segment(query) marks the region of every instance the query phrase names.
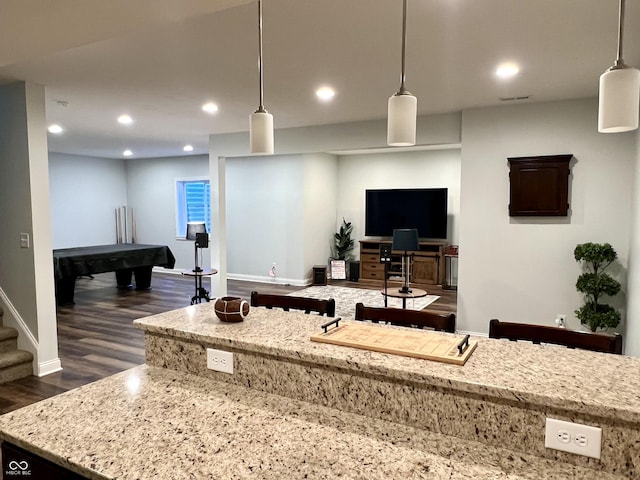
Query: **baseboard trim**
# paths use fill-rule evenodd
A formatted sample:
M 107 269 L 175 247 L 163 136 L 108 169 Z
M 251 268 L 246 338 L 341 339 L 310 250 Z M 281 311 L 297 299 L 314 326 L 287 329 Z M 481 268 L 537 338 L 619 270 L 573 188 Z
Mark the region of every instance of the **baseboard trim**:
M 460 335 L 466 335 L 468 334 L 473 337 L 481 337 L 488 338 L 488 333 L 483 333 L 472 331 L 457 330 L 456 333 Z
M 55 358 L 57 359 L 50 360 L 39 364 L 38 367 L 37 376 L 40 377 L 48 375 L 62 370 L 60 358 Z
M 10 314 L 9 317 L 10 325 L 18 330 L 18 334 L 19 348 L 29 351 L 37 358 L 37 354 L 39 347 L 39 343 L 32 333 L 29 328 L 4 291 L 0 287 L 0 299 Z M 5 317 L 7 312 L 5 310 Z
M 191 271 L 188 269 L 169 269 L 167 268 L 154 266 L 152 269 L 152 272 L 169 274 L 180 275 L 185 271 Z
M 304 279 L 292 279 L 280 277 L 258 276 L 254 275 L 238 274 L 228 273 L 226 278 L 233 280 L 253 282 L 259 283 L 283 285 L 299 286 L 303 287 L 308 285 L 311 283 L 311 279 L 306 280 Z
M 227 273 L 227 279 L 260 283 L 296 286 L 304 287 L 311 284 L 311 276 L 307 279 L 294 279 L 279 277 L 259 276 L 255 275 L 239 274 Z M 186 271 L 190 272 L 190 269 L 168 269 L 161 267 L 153 267 L 153 272 L 172 274 L 179 275 Z

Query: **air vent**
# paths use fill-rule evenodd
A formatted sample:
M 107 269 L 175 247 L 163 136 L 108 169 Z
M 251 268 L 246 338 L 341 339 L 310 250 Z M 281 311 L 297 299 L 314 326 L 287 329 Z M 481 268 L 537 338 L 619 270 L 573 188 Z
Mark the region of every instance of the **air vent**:
M 530 96 L 519 96 L 515 97 L 499 97 L 499 100 L 502 101 L 517 101 L 526 100 L 530 98 Z

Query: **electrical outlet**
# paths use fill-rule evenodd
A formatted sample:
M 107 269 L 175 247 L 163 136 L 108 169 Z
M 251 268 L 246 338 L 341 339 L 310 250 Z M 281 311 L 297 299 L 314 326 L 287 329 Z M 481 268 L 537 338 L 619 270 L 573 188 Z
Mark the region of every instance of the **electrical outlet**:
M 220 350 L 213 349 L 207 348 L 207 368 L 213 370 L 225 373 L 234 374 L 233 353 Z
M 562 327 L 564 328 L 566 324 L 566 315 L 562 314 L 558 314 L 556 318 L 555 322 L 558 327 Z
M 594 427 L 550 418 L 547 418 L 545 429 L 545 447 L 568 452 L 599 459 L 601 452 L 601 443 L 602 429 L 598 427 Z

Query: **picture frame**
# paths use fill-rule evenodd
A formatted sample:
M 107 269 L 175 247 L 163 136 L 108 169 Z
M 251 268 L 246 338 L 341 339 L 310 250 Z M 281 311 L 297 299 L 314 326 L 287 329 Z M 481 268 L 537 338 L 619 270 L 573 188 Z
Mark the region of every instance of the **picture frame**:
M 339 279 L 346 280 L 346 260 L 330 260 L 330 265 L 331 279 Z

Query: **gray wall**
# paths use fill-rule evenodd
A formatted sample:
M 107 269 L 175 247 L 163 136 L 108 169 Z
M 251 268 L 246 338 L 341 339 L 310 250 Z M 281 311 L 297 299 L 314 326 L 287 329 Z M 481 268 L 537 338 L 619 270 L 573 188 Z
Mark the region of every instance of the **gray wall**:
M 583 302 L 574 286 L 581 269 L 571 255 L 576 244 L 589 241 L 613 243 L 620 257 L 614 272 L 625 287 L 630 254 L 634 163 L 638 159 L 637 133 L 602 135 L 596 129 L 597 101 L 589 99 L 543 104 L 528 104 L 465 111 L 461 116 L 452 115 L 421 118 L 420 129 L 428 130 L 434 151 L 403 153 L 396 150 L 375 154 L 341 155 L 337 148 L 379 147 L 384 141 L 383 122 L 367 122 L 338 126 L 300 128 L 276 132 L 278 155 L 271 157 L 245 157 L 248 146 L 246 135 L 233 134 L 211 137 L 211 154 L 213 209 L 219 208 L 216 196 L 224 192 L 226 221 L 221 235 L 214 235 L 214 243 L 224 240 L 225 245 L 213 245 L 211 251 L 215 267 L 226 263 L 215 258 L 223 252 L 230 262 L 223 275 L 266 279 L 273 261 L 278 265 L 278 280 L 308 278 L 311 265 L 324 262 L 330 250 L 330 238 L 343 216 L 355 224 L 354 239 L 362 239 L 364 226 L 363 189 L 377 187 L 439 186 L 445 182 L 450 189 L 450 243 L 460 243 L 458 306 L 459 329 L 486 333 L 490 317 L 551 325 L 557 314 L 567 314 L 570 328 L 581 328 L 573 312 Z M 176 178 L 208 174 L 205 157 L 127 161 L 128 199 L 137 212 L 140 241 L 171 244 L 186 267 L 191 266 L 191 242 L 181 254 L 175 240 L 173 187 Z M 577 157 L 571 176 L 571 217 L 561 219 L 521 219 L 508 217 L 508 156 L 572 153 Z M 632 336 L 627 343 L 638 344 L 638 329 L 620 329 Z M 622 293 L 615 302 L 625 315 L 626 296 Z M 216 188 L 215 177 L 222 172 L 226 181 Z M 317 154 L 313 151 L 333 151 L 333 154 Z M 320 217 L 321 229 L 312 219 Z
M 304 168 L 304 189 L 303 258 L 301 263 L 302 277 L 311 282 L 313 265 L 326 265 L 335 240 L 333 236 L 343 221 L 337 212 L 338 208 L 338 189 L 342 181 L 338 172 L 338 158 L 334 155 L 318 153 L 303 154 Z
M 49 170 L 51 201 L 52 229 L 52 241 L 54 249 L 116 243 L 116 233 L 115 210 L 119 207 L 127 204 L 127 179 L 125 161 L 121 159 L 104 159 L 64 154 L 50 153 L 49 158 Z
M 635 150 L 634 134 L 598 134 L 597 129 L 597 100 L 583 100 L 471 110 L 463 112 L 461 211 L 458 305 L 458 327 L 463 330 L 486 333 L 490 318 L 512 321 L 553 325 L 557 314 L 567 314 L 568 328 L 582 328 L 573 312 L 584 303 L 574 284 L 582 268 L 572 256 L 576 244 L 587 242 L 609 242 L 618 251 L 619 263 L 611 269 L 626 290 Z M 509 185 L 507 156 L 573 154 L 576 160 L 570 173 L 570 217 L 543 218 L 508 217 Z M 621 294 L 614 303 L 624 311 L 626 296 Z
M 196 178 L 209 178 L 208 157 L 195 155 L 197 156 L 157 158 L 153 159 L 131 159 L 126 162 L 127 195 L 128 205 L 132 207 L 136 218 L 137 242 L 142 243 L 168 245 L 176 258 L 176 269 L 192 269 L 194 265 L 194 242 L 176 238 L 176 199 L 175 186 L 176 180 L 184 180 Z M 202 267 L 210 267 L 209 255 L 204 251 Z M 217 235 L 214 229 L 212 236 Z
M 5 324 L 19 329 L 19 347 L 33 351 L 35 358 L 35 374 L 43 374 L 60 369 L 57 348 L 53 271 L 51 248 L 51 229 L 49 203 L 48 166 L 44 90 L 42 86 L 19 82 L 0 87 L 0 215 L 0 299 L 5 311 Z M 23 232 L 30 237 L 30 248 L 20 248 L 20 237 Z
M 350 219 L 354 225 L 353 238 L 357 241 L 365 238 L 365 190 L 384 188 L 435 188 L 444 187 L 448 188 L 448 242 L 456 245 L 458 238 L 459 204 L 460 192 L 460 147 L 455 148 L 407 152 L 387 152 L 340 156 L 338 162 L 339 168 L 338 217 Z

